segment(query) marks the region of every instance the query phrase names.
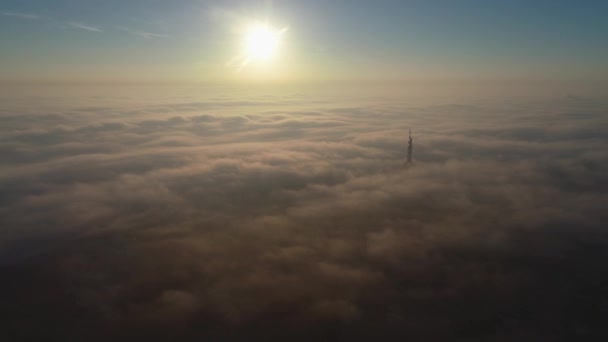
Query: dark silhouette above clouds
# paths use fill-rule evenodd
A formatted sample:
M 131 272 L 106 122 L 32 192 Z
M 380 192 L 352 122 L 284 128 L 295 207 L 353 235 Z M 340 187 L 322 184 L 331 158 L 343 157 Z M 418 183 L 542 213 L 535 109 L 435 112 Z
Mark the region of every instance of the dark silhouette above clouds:
M 0 244 L 2 341 L 269 341 L 273 340 L 320 341 L 542 341 L 602 340 L 608 335 L 605 323 L 608 318 L 608 237 L 606 232 L 608 193 L 608 125 L 605 105 L 575 101 L 532 105 L 440 106 L 410 107 L 403 105 L 300 100 L 294 97 L 245 100 L 173 101 L 153 105 L 123 104 L 100 106 L 29 108 L 5 106 L 0 115 L 0 225 L 3 229 Z M 410 127 L 417 127 L 416 167 L 403 171 L 403 134 Z M 406 161 L 412 161 L 412 140 Z
M 410 166 L 413 162 L 412 155 L 413 157 L 413 139 L 411 133 L 411 128 L 409 132 L 409 137 L 407 153 L 406 166 Z

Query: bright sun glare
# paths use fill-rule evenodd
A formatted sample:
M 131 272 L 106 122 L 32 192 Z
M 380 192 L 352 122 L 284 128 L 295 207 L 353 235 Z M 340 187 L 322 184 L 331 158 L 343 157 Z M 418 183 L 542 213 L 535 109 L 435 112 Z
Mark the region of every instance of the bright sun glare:
M 257 60 L 258 61 L 268 61 L 274 59 L 277 55 L 282 35 L 287 29 L 276 30 L 263 23 L 259 23 L 252 26 L 247 32 L 245 38 L 245 53 L 249 61 Z

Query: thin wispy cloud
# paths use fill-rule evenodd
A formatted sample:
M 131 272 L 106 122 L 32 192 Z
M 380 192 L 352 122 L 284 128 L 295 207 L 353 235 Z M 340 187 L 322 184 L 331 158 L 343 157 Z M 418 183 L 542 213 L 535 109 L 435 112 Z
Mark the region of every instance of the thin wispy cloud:
M 75 28 L 89 31 L 94 32 L 104 32 L 100 28 L 75 22 L 72 22 L 68 24 L 73 28 Z
M 6 16 L 24 19 L 32 19 L 30 20 L 40 19 L 40 15 L 29 13 L 18 12 L 4 11 L 0 11 L 0 14 Z
M 125 32 L 129 33 L 129 34 L 141 37 L 145 39 L 166 38 L 170 37 L 170 35 L 166 34 L 149 32 L 145 31 L 134 30 L 129 28 L 123 27 L 119 27 L 118 29 Z

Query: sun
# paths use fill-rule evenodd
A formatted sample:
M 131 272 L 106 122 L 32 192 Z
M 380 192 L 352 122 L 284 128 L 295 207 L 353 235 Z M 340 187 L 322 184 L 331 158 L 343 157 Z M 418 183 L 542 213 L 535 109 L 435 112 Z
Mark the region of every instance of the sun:
M 235 73 L 243 77 L 266 78 L 283 76 L 287 67 L 284 61 L 278 60 L 288 56 L 285 53 L 285 35 L 288 27 L 278 28 L 263 20 L 247 20 L 243 19 L 236 27 L 240 40 L 239 49 L 237 55 L 230 60 L 227 64 L 231 68 L 235 69 Z
M 256 23 L 247 30 L 245 37 L 244 47 L 246 59 L 249 61 L 269 61 L 276 58 L 279 50 L 282 36 L 286 29 L 281 29 L 277 30 L 264 23 Z

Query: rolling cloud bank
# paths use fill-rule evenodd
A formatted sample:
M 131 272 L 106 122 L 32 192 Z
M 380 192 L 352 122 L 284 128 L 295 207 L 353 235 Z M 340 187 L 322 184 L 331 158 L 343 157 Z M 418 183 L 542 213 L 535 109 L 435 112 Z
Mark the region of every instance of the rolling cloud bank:
M 604 324 L 608 318 L 608 231 L 608 128 L 607 105 L 571 96 L 541 103 L 462 104 L 413 106 L 379 98 L 356 102 L 291 94 L 234 100 L 229 95 L 202 99 L 168 98 L 153 102 L 97 98 L 68 107 L 28 98 L 4 104 L 0 110 L 0 240 L 2 340 L 113 341 L 248 341 L 252 340 L 353 341 L 361 340 L 472 341 L 566 341 L 608 337 Z M 413 128 L 415 166 L 404 170 L 408 128 Z

